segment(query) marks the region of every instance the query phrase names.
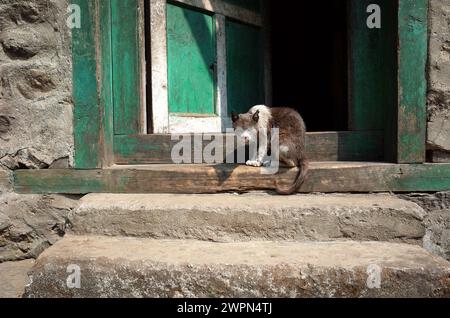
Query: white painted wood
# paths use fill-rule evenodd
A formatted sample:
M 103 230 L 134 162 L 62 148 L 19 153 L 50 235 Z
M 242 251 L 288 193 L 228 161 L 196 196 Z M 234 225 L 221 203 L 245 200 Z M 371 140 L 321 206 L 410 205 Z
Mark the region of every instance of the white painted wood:
M 182 133 L 180 134 L 189 133 L 221 133 L 221 121 L 222 121 L 220 116 L 206 117 L 192 117 L 180 116 L 176 114 L 170 114 L 169 117 L 170 133 Z
M 167 58 L 167 44 L 166 31 L 167 27 L 166 14 L 166 0 L 150 0 L 150 12 L 151 34 L 150 44 L 151 52 L 151 66 L 152 106 L 153 128 L 153 133 L 169 133 L 168 87 Z
M 145 36 L 145 9 L 144 0 L 139 0 L 138 5 L 138 15 L 139 21 L 138 25 L 139 31 L 139 46 L 140 66 L 141 70 L 140 74 L 141 76 L 140 83 L 141 87 L 140 92 L 141 107 L 140 114 L 140 123 L 139 130 L 140 128 L 140 133 L 145 134 L 148 132 L 147 127 L 147 104 L 146 84 L 147 84 L 146 73 L 145 45 L 146 41 Z
M 252 11 L 229 3 L 225 1 L 221 0 L 174 0 L 174 2 L 178 2 L 207 11 L 223 15 L 224 16 L 229 17 L 242 22 L 257 26 L 262 26 L 262 19 L 261 14 Z
M 216 25 L 217 53 L 217 114 L 220 114 L 222 121 L 221 126 L 219 131 L 225 132 L 225 128 L 230 127 L 231 120 L 229 117 L 227 103 L 227 66 L 226 43 L 226 17 L 217 13 L 216 18 Z

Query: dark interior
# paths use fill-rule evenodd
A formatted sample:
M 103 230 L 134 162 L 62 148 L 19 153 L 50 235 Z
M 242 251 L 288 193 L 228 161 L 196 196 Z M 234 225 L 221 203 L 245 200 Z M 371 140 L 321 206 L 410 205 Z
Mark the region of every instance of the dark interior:
M 347 0 L 311 1 L 291 1 L 283 2 L 271 0 L 270 4 L 272 45 L 273 99 L 273 106 L 291 107 L 297 109 L 303 117 L 309 131 L 345 131 L 348 127 L 348 90 L 347 13 Z

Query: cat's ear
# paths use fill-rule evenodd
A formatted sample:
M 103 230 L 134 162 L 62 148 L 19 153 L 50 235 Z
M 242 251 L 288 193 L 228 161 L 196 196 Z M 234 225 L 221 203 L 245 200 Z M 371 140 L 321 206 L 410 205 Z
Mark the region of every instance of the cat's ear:
M 253 119 L 256 123 L 259 122 L 260 116 L 259 117 L 260 112 L 258 109 L 253 116 Z
M 237 113 L 233 111 L 231 114 L 232 122 L 234 123 L 238 121 L 239 120 L 239 116 L 238 113 Z

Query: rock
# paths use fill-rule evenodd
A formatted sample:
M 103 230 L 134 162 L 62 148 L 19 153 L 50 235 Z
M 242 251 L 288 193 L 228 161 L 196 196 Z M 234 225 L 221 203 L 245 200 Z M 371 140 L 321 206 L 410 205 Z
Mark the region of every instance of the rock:
M 189 239 L 216 241 L 275 240 L 334 240 L 338 239 L 394 241 L 410 242 L 419 244 L 425 232 L 422 222 L 425 212 L 416 204 L 387 195 L 301 195 L 286 197 L 258 193 L 242 195 L 223 194 L 211 195 L 171 195 L 165 194 L 149 195 L 92 194 L 84 197 L 79 206 L 69 217 L 73 234 L 89 234 L 114 236 L 123 235 L 137 237 Z
M 434 163 L 450 163 L 450 151 L 433 150 L 428 152 L 428 161 Z
M 412 193 L 399 195 L 399 197 L 403 199 L 412 201 L 420 206 L 428 212 L 433 212 L 431 211 L 446 209 L 450 209 L 450 191 L 443 191 L 445 192 L 429 193 Z
M 450 150 L 450 113 L 449 117 L 445 116 L 434 117 L 428 124 L 428 143 L 430 147 L 441 149 Z
M 38 0 L 31 0 L 27 1 L 23 0 L 19 1 L 15 0 L 2 0 L 2 7 L 0 7 L 0 26 L 4 26 L 13 23 L 18 25 L 26 23 L 32 23 L 49 22 L 54 25 L 55 17 L 51 14 L 57 9 L 54 5 L 58 6 L 58 1 Z
M 70 158 L 68 157 L 64 157 L 66 158 L 61 158 L 56 160 L 50 165 L 49 169 L 66 169 L 70 168 Z
M 450 209 L 445 210 L 440 210 L 429 213 L 425 220 L 425 224 L 427 228 L 425 237 L 424 238 L 424 247 L 428 250 L 449 260 L 450 260 Z
M 0 196 L 0 230 L 0 247 L 0 262 L 20 260 L 31 258 L 36 258 L 47 248 L 60 239 L 65 235 L 67 214 L 78 205 L 78 197 L 71 197 L 56 195 L 19 195 L 12 193 Z
M 0 166 L 0 196 L 5 193 L 13 191 L 12 190 L 12 181 L 11 174 L 10 172 L 6 170 L 2 170 L 1 165 Z
M 9 217 L 4 214 L 0 212 L 0 233 L 4 232 L 7 229 L 11 226 L 11 221 Z
M 31 283 L 26 290 L 25 297 L 76 297 L 134 297 L 189 297 L 236 297 L 241 298 L 292 297 L 450 297 L 450 263 L 427 252 L 418 246 L 390 243 L 359 242 L 323 243 L 269 242 L 219 243 L 192 241 L 151 240 L 145 239 L 67 236 L 40 256 L 33 269 Z
M 430 28 L 429 51 L 428 86 L 429 91 L 428 96 L 428 116 L 429 120 L 428 127 L 428 147 L 433 150 L 437 149 L 450 151 L 450 62 L 450 3 L 446 0 L 430 0 L 429 23 Z
M 15 262 L 0 263 L 0 298 L 17 298 L 22 297 L 25 289 L 25 285 L 29 283 L 28 273 L 31 269 L 34 263 L 34 260 L 27 260 L 23 261 Z
M 26 24 L 14 28 L 8 29 L 1 33 L 0 41 L 7 56 L 11 59 L 20 59 L 24 60 L 29 59 L 42 52 L 49 50 L 55 50 L 56 46 L 53 27 L 45 24 L 32 25 Z
M 11 124 L 11 119 L 7 116 L 0 116 L 0 136 L 1 136 L 9 132 Z
M 72 100 L 71 31 L 66 26 L 67 8 L 70 0 L 21 0 L 2 0 L 0 7 L 0 138 L 2 144 L 0 148 L 0 164 L 10 169 L 27 168 L 46 168 L 56 160 L 67 157 L 73 162 L 73 104 Z

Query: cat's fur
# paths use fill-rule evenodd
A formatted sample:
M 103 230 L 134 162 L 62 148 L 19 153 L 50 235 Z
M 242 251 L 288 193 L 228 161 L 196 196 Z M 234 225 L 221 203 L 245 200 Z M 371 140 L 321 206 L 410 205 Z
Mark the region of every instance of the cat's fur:
M 298 167 L 299 171 L 293 184 L 288 189 L 282 189 L 277 183 L 276 188 L 277 193 L 284 195 L 289 195 L 297 192 L 305 180 L 307 175 L 308 167 L 308 161 L 305 154 L 305 145 L 306 129 L 304 121 L 298 112 L 289 108 L 272 108 L 262 105 L 252 107 L 246 114 L 232 113 L 233 127 L 240 137 L 244 139 L 247 143 L 256 141 L 251 139 L 258 135 L 259 132 L 264 131 L 268 133 L 268 138 L 257 139 L 258 147 L 257 157 L 252 160 L 247 161 L 246 165 L 260 167 L 266 164 L 267 157 L 269 150 L 274 151 L 278 149 L 270 149 L 271 132 L 273 128 L 279 128 L 279 161 L 289 167 Z

